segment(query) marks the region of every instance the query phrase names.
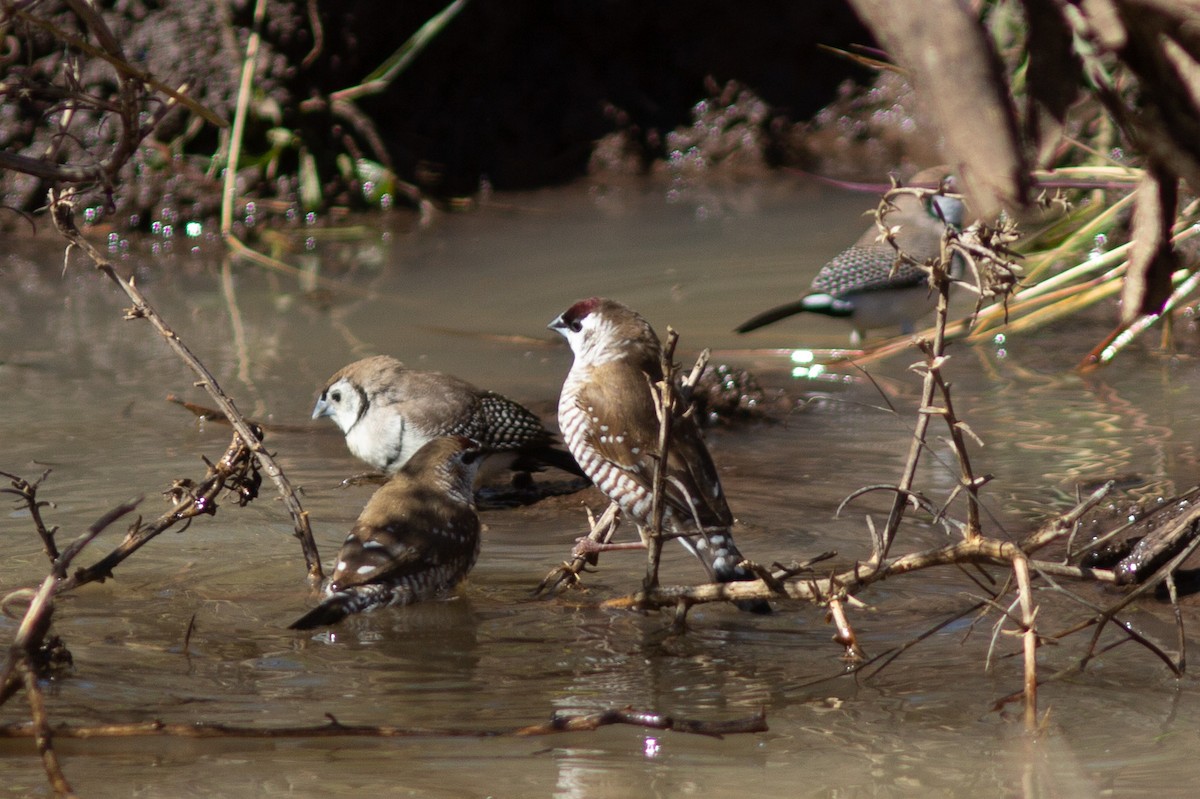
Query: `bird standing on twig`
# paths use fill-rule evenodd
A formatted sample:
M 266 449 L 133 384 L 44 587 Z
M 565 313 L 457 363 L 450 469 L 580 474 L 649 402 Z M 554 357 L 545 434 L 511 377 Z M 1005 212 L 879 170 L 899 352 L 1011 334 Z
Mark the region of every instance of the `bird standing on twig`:
M 371 466 L 390 474 L 399 471 L 413 454 L 434 437 L 460 435 L 475 441 L 485 454 L 508 452 L 516 456 L 512 468 L 529 470 L 550 466 L 581 476 L 585 476 L 570 454 L 554 445 L 554 437 L 531 411 L 518 403 L 493 392 L 481 390 L 467 382 L 448 374 L 407 368 L 397 359 L 387 356 L 374 356 L 351 363 L 334 374 L 322 389 L 311 417 L 330 417 L 343 432 L 350 451 Z
M 870 329 L 898 327 L 904 332 L 913 332 L 916 322 L 935 308 L 936 295 L 930 291 L 925 270 L 903 262 L 893 271 L 898 251 L 880 237 L 880 230 L 873 224 L 857 241 L 823 266 L 812 282 L 810 292 L 798 300 L 765 311 L 738 326 L 735 332 L 746 333 L 801 312 L 812 312 L 848 319 L 852 325 L 851 343 L 857 347 Z M 966 208 L 959 198 L 937 195 L 923 200 L 909 195 L 902 195 L 893 202 L 897 209 L 886 217 L 889 227 L 900 227 L 895 236 L 897 246 L 917 261 L 926 261 L 940 255 L 943 234 L 947 226 L 960 229 Z
M 326 597 L 318 606 L 289 626 L 293 629 L 308 629 L 337 623 L 349 615 L 389 605 L 405 604 L 440 597 L 456 585 L 473 567 L 480 549 L 480 523 L 475 510 L 472 485 L 482 456 L 478 447 L 466 437 L 439 437 L 424 445 L 392 478 L 372 495 L 341 547 L 333 574 L 326 588 Z
M 663 380 L 660 340 L 645 319 L 622 304 L 608 299 L 593 298 L 577 302 L 548 325 L 566 338 L 574 353 L 574 361 L 564 383 L 559 404 L 559 424 L 568 447 L 590 479 L 637 525 L 644 542 L 651 523 L 652 489 L 658 453 L 659 423 L 654 385 Z M 700 560 L 713 580 L 727 582 L 758 579 L 745 565 L 731 534 L 733 517 L 723 493 L 718 474 L 693 417 L 685 414 L 684 402 L 677 401 L 667 453 L 663 498 L 663 530 L 680 536 L 679 541 Z M 766 601 L 747 601 L 738 606 L 757 612 L 769 612 Z

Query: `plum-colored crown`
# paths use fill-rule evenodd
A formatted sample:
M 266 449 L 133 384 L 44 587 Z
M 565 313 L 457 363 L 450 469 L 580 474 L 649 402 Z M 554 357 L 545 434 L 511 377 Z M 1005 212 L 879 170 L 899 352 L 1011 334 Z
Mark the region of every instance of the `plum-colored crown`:
M 603 302 L 602 298 L 596 297 L 592 297 L 577 302 L 564 312 L 561 317 L 564 322 L 569 325 L 583 319 L 598 309 Z

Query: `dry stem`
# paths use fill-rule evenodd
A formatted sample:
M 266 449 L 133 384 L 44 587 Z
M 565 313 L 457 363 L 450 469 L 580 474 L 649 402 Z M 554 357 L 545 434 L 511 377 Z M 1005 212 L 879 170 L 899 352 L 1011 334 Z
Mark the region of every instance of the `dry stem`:
M 150 305 L 134 284 L 118 275 L 111 262 L 86 240 L 75 225 L 71 193 L 54 191 L 51 195 L 51 215 L 58 230 L 71 245 L 81 248 L 92 260 L 96 268 L 124 291 L 134 304 L 126 313 L 126 319 L 144 318 L 148 320 L 166 340 L 168 344 L 192 371 L 199 376 L 198 386 L 205 389 L 227 418 L 249 450 L 257 457 L 276 486 L 293 519 L 295 536 L 299 539 L 305 557 L 309 579 L 316 585 L 323 577 L 323 571 L 307 515 L 284 473 L 229 396 L 222 391 L 215 378 Z
M 745 718 L 715 722 L 679 718 L 651 712 L 624 708 L 579 715 L 556 715 L 548 722 L 500 730 L 476 730 L 457 728 L 418 728 L 375 725 L 344 725 L 331 716 L 328 724 L 315 726 L 260 728 L 201 723 L 169 724 L 158 721 L 139 723 L 70 727 L 63 725 L 54 729 L 54 734 L 63 738 L 173 737 L 199 739 L 226 738 L 261 739 L 354 737 L 399 738 L 467 737 L 479 738 L 540 736 L 567 732 L 592 731 L 605 726 L 620 724 L 720 738 L 725 735 L 767 732 L 768 728 L 764 713 Z M 0 726 L 0 738 L 27 738 L 35 734 L 33 726 L 22 724 Z

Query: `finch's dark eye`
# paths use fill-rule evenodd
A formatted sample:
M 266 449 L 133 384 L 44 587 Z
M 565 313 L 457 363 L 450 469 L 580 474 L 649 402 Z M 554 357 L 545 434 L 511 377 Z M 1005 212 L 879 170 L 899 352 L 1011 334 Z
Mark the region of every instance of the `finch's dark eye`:
M 331 401 L 336 403 L 341 401 L 342 395 L 340 391 L 332 391 L 329 396 Z
M 569 329 L 574 332 L 577 333 L 581 332 L 582 328 L 582 324 L 580 320 L 572 320 L 568 325 Z

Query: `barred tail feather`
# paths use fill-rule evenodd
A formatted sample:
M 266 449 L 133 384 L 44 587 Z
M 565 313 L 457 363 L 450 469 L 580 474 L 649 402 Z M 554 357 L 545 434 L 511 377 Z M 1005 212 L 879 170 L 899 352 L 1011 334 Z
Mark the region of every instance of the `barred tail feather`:
M 289 629 L 305 630 L 335 624 L 353 614 L 371 611 L 377 608 L 395 604 L 402 604 L 411 600 L 411 592 L 399 587 L 380 584 L 369 584 L 347 588 L 331 595 L 310 611 L 290 625 Z
M 757 576 L 740 564 L 744 559 L 728 532 L 709 532 L 693 541 L 686 538 L 677 539 L 703 563 L 706 569 L 714 580 L 722 583 L 758 580 Z M 767 600 L 738 600 L 734 604 L 742 611 L 760 614 L 767 614 L 773 612 Z

